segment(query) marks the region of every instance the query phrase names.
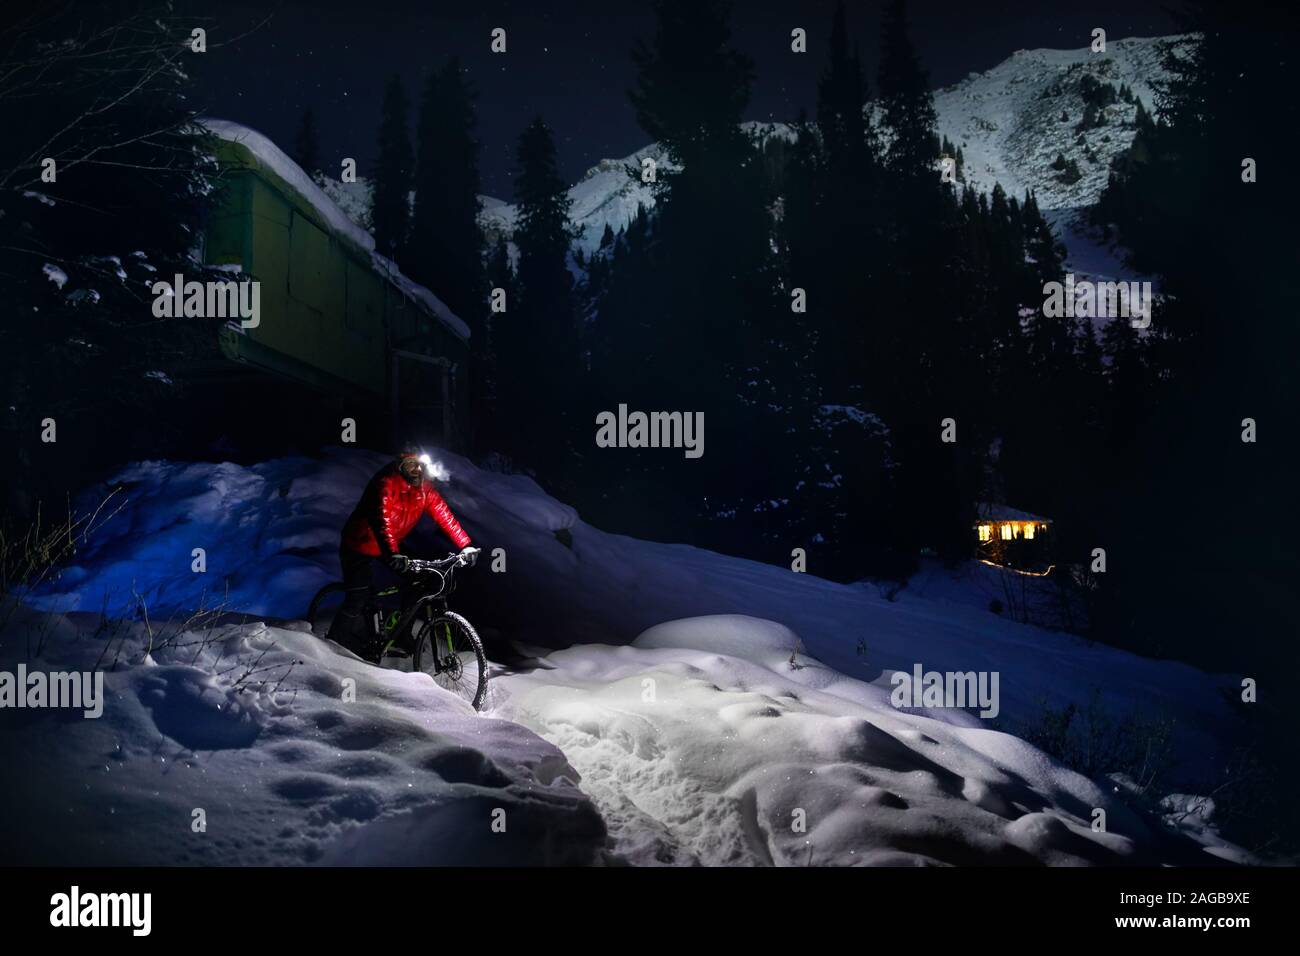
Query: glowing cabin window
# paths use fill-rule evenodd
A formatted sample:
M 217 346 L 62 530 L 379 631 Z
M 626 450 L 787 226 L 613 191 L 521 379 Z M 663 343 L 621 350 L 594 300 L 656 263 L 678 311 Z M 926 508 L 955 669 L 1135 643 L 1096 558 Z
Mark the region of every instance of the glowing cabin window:
M 1023 537 L 1027 540 L 1033 539 L 1035 535 L 1035 524 L 1029 523 L 1024 526 Z
M 1013 536 L 1013 529 L 1011 523 L 1005 523 L 1001 525 L 1001 536 L 1003 540 L 1011 540 Z
M 978 534 L 980 542 L 986 542 L 991 540 L 992 536 L 992 530 L 991 525 L 985 524 L 981 524 L 978 528 Z

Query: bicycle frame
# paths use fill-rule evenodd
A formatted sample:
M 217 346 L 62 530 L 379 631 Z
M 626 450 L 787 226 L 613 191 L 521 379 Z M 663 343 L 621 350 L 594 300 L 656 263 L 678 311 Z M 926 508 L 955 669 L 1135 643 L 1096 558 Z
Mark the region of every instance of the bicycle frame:
M 379 638 L 388 638 L 389 642 L 405 640 L 414 646 L 416 624 L 422 619 L 431 625 L 448 610 L 447 598 L 455 589 L 454 571 L 461 565 L 460 555 L 452 555 L 447 558 L 434 561 L 414 559 L 410 562 L 411 570 L 401 584 L 377 592 L 376 597 L 412 592 L 420 594 L 410 604 L 399 610 L 391 613 L 386 621 L 374 618 L 380 627 Z M 451 632 L 448 626 L 443 635 L 433 635 L 435 641 L 441 637 L 445 637 L 448 655 L 455 655 Z M 441 672 L 444 659 L 435 643 L 434 648 L 435 672 Z M 436 576 L 437 587 L 431 586 Z
M 364 650 L 364 657 L 377 665 L 389 654 L 412 657 L 409 668 L 430 675 L 443 687 L 470 703 L 476 711 L 481 709 L 486 692 L 488 663 L 482 643 L 471 623 L 449 607 L 448 597 L 455 589 L 454 573 L 457 567 L 473 564 L 476 550 L 434 561 L 411 559 L 403 566 L 404 573 L 400 582 L 373 591 L 366 609 L 372 639 L 376 645 Z M 346 594 L 344 582 L 332 582 L 319 591 L 309 607 L 308 616 L 315 631 L 322 600 L 328 595 Z M 399 593 L 402 597 L 401 605 L 395 609 L 387 599 Z

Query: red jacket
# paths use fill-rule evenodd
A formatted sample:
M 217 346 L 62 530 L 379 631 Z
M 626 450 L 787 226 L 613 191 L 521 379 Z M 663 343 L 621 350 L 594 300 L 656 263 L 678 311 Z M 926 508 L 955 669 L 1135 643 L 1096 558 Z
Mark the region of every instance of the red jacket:
M 445 501 L 427 480 L 422 480 L 418 486 L 413 486 L 398 471 L 395 462 L 380 470 L 369 482 L 357 506 L 346 523 L 343 533 L 343 547 L 371 556 L 386 556 L 399 553 L 402 541 L 426 513 L 433 518 L 448 537 L 460 548 L 467 546 L 470 540 Z

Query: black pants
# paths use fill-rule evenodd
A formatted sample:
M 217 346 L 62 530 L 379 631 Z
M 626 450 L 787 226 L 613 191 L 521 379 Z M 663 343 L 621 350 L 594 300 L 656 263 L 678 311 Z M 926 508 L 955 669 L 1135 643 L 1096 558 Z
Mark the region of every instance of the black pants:
M 329 637 L 345 645 L 362 645 L 368 641 L 369 622 L 364 618 L 367 607 L 371 602 L 374 589 L 374 566 L 379 559 L 342 546 L 340 550 L 340 561 L 345 591 L 344 601 L 330 628 Z
M 343 609 L 355 613 L 360 613 L 368 602 L 374 587 L 374 566 L 380 559 L 353 550 L 343 545 L 340 549 L 340 561 L 346 594 Z
M 384 577 L 395 579 L 396 575 L 386 569 L 382 559 L 357 552 L 345 546 L 340 547 L 340 561 L 345 591 L 344 601 L 330 628 L 329 637 L 343 644 L 356 647 L 368 644 L 371 637 L 371 624 L 366 618 L 367 608 L 373 604 L 376 569 Z M 408 589 L 402 588 L 400 606 L 402 614 L 409 609 L 412 596 Z

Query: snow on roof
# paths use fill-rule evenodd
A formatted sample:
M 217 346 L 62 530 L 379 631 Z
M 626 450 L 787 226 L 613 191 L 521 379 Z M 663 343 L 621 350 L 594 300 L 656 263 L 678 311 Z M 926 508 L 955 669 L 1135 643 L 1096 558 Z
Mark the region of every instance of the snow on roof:
M 1023 522 L 1050 523 L 1050 519 L 1017 509 L 1001 503 L 981 502 L 977 504 L 977 514 L 979 519 L 985 521 L 1018 521 Z
M 245 146 L 261 162 L 284 180 L 307 200 L 322 216 L 333 230 L 346 236 L 367 251 L 374 250 L 374 240 L 370 233 L 353 223 L 310 177 L 310 176 L 266 136 L 250 128 L 231 121 L 203 117 L 199 122 L 220 139 Z
M 404 275 L 393 261 L 372 250 L 371 252 L 372 262 L 376 269 L 386 274 L 390 279 L 407 297 L 418 301 L 431 311 L 449 328 L 463 339 L 468 340 L 471 334 L 469 327 L 436 296 L 426 287 L 414 282 Z
M 395 263 L 375 251 L 375 244 L 372 234 L 354 222 L 311 178 L 305 171 L 264 134 L 236 122 L 204 117 L 198 122 L 220 139 L 244 146 L 260 162 L 291 186 L 318 212 L 333 231 L 346 237 L 371 255 L 373 267 L 388 277 L 407 298 L 419 302 L 455 334 L 468 341 L 470 328 L 429 290 L 403 275 Z

